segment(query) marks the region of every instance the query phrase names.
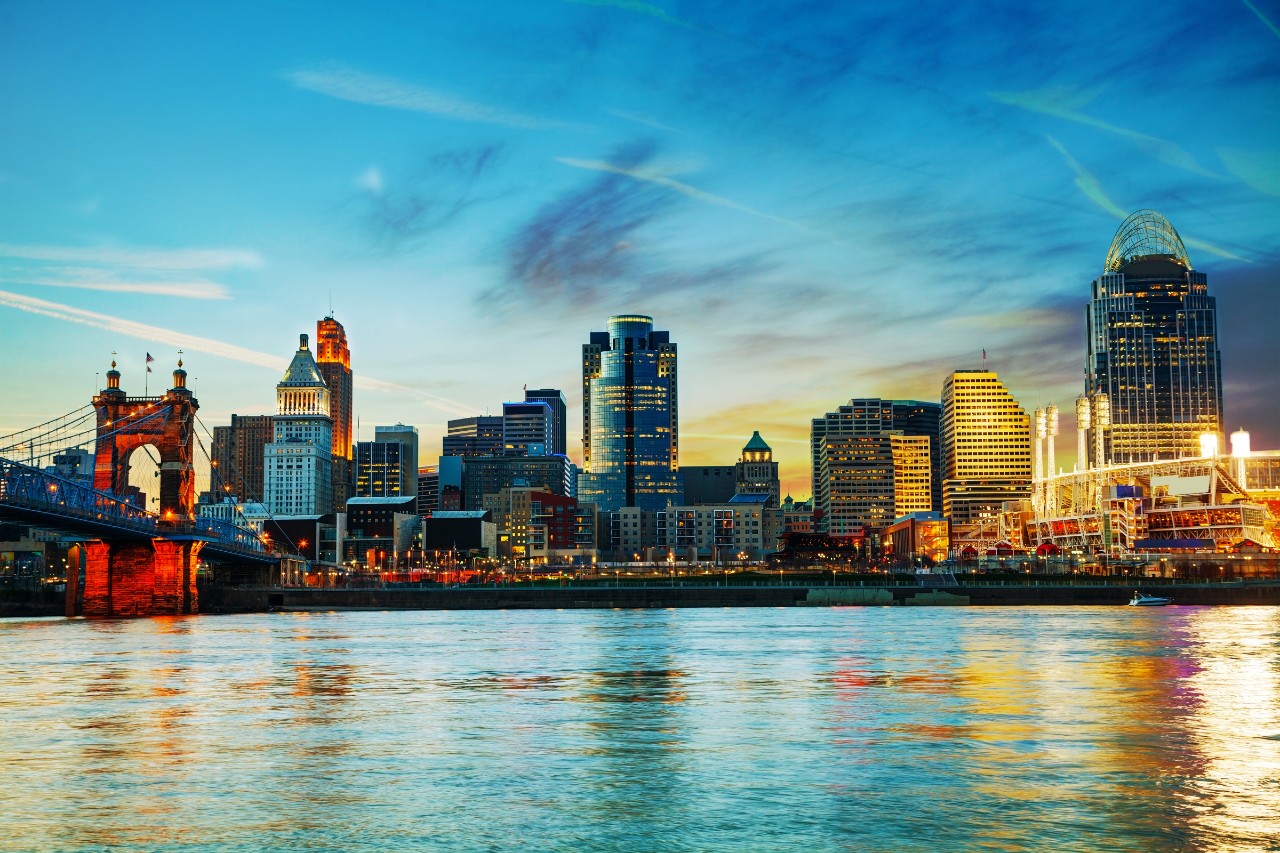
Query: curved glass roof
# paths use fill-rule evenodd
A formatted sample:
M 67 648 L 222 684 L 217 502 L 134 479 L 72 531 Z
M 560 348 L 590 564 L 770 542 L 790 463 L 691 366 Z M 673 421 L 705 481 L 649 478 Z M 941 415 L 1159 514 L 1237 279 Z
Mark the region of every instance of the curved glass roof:
M 1104 269 L 1108 272 L 1116 272 L 1136 258 L 1155 255 L 1171 255 L 1187 269 L 1192 269 L 1186 249 L 1178 232 L 1168 220 L 1156 211 L 1144 209 L 1135 212 L 1125 219 L 1117 231 L 1107 255 Z

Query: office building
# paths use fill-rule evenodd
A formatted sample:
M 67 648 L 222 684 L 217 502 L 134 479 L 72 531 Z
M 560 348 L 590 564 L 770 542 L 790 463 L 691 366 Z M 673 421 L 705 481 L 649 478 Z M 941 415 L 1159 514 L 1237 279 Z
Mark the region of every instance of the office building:
M 423 466 L 418 468 L 417 489 L 418 502 L 417 507 L 418 515 L 424 517 L 439 508 L 440 472 L 438 466 Z
M 931 502 L 930 442 L 927 436 L 906 436 L 899 432 L 884 432 L 877 435 L 859 436 L 838 433 L 824 437 L 819 454 L 819 492 L 814 496 L 821 531 L 837 537 L 861 536 L 870 531 L 882 530 L 898 518 L 913 512 L 928 512 Z
M 415 427 L 398 424 L 394 426 L 375 426 L 375 441 L 359 441 L 355 447 L 356 492 L 358 497 L 382 497 L 417 496 L 417 467 L 418 433 Z
M 545 401 L 539 400 L 530 402 L 508 402 L 503 404 L 502 429 L 503 454 L 510 456 L 542 456 L 554 452 L 554 414 L 551 406 Z
M 1103 273 L 1092 282 L 1087 318 L 1086 394 L 1106 393 L 1110 404 L 1110 426 L 1104 428 L 1105 457 L 1097 464 L 1151 461 L 1199 456 L 1199 435 L 1214 432 L 1222 441 L 1223 419 L 1221 368 L 1216 326 L 1216 299 L 1208 294 L 1206 274 L 1194 270 L 1178 231 L 1161 214 L 1142 209 L 1126 219 L 1116 233 L 1106 257 Z
M 931 492 L 931 505 L 928 509 L 941 510 L 941 475 L 942 465 L 939 427 L 941 414 L 941 404 L 911 400 L 892 400 L 876 398 L 854 398 L 834 411 L 812 420 L 811 435 L 811 457 L 814 498 L 824 488 L 819 482 L 819 457 L 823 439 L 827 436 L 876 436 L 891 432 L 899 432 L 906 436 L 924 436 L 930 439 Z
M 737 491 L 737 466 L 731 465 L 707 466 L 695 466 L 681 465 L 679 471 L 682 490 L 682 503 L 689 506 L 717 504 L 726 503 Z
M 545 388 L 543 389 L 525 390 L 525 402 L 544 402 L 551 408 L 552 416 L 552 442 L 548 452 L 563 455 L 567 454 L 567 402 L 564 394 L 560 389 Z
M 583 349 L 583 419 L 584 471 L 580 479 L 579 499 L 595 503 L 605 512 L 632 506 L 655 510 L 680 501 L 678 462 L 677 350 L 667 331 L 654 331 L 652 318 L 641 315 L 620 315 L 609 318 L 605 332 L 592 332 Z
M 478 510 L 484 508 L 484 498 L 516 485 L 522 485 L 564 496 L 573 496 L 573 486 L 577 467 L 565 456 L 548 455 L 544 456 L 510 456 L 476 457 L 463 460 L 461 475 L 463 510 Z M 444 495 L 442 490 L 441 503 L 443 509 Z
M 759 431 L 754 431 L 752 437 L 744 447 L 738 463 L 735 467 L 735 493 L 741 495 L 764 495 L 768 497 L 768 505 L 776 507 L 779 501 L 780 491 L 779 466 L 773 460 L 771 447 L 761 438 Z
M 307 334 L 302 334 L 297 351 L 277 388 L 277 413 L 273 420 L 274 430 L 273 441 L 264 448 L 264 503 L 274 516 L 319 515 L 329 512 L 333 500 L 331 447 L 333 429 L 328 389 L 309 350 Z
M 420 521 L 416 511 L 416 496 L 380 496 L 376 497 L 356 497 L 349 500 L 346 506 L 346 535 L 344 539 L 343 562 L 349 567 L 355 565 L 382 571 L 394 571 L 409 565 L 409 558 L 420 529 Z
M 957 534 L 996 521 L 1003 502 L 1030 499 L 1032 471 L 1031 419 L 994 372 L 985 370 L 957 370 L 945 378 L 942 393 L 943 513 Z
M 333 460 L 333 511 L 342 511 L 347 499 L 354 493 L 353 444 L 353 381 L 350 360 L 350 353 L 344 327 L 330 315 L 317 322 L 317 344 L 316 365 L 329 391 L 330 416 L 333 424 L 332 454 Z
M 274 418 L 270 415 L 241 416 L 232 414 L 230 426 L 217 426 L 212 429 L 213 441 L 211 451 L 211 490 L 215 501 L 222 497 L 233 496 L 245 501 L 260 502 L 264 499 L 264 449 L 274 438 Z
M 472 457 L 499 456 L 503 454 L 503 418 L 499 416 L 476 416 L 447 421 L 447 433 L 443 439 L 443 455 L 451 457 Z

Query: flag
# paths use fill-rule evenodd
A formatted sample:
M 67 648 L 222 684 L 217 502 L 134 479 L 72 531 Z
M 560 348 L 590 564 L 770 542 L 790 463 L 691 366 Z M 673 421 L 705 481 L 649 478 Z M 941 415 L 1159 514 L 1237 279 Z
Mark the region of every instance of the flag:
M 984 347 L 982 350 L 982 357 L 984 361 L 987 357 L 987 353 Z
M 146 355 L 146 369 L 147 373 L 151 373 L 153 369 L 149 366 L 155 360 L 149 352 Z

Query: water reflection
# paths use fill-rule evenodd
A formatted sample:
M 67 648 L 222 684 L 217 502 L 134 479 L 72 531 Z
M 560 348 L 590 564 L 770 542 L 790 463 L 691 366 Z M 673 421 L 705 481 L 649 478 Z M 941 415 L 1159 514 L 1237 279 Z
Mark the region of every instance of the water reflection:
M 55 620 L 0 620 L 0 711 L 7 724 L 0 751 L 9 802 L 0 825 L 29 849 L 124 846 L 135 849 L 445 849 L 682 850 L 847 849 L 1264 850 L 1280 833 L 1280 608 L 1061 609 L 848 609 L 271 615 L 95 623 Z

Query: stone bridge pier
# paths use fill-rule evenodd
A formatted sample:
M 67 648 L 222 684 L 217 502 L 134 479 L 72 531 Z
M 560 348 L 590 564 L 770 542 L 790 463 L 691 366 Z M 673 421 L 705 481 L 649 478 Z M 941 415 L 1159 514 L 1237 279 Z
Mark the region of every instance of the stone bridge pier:
M 91 618 L 115 618 L 140 616 L 192 614 L 199 612 L 196 576 L 198 554 L 204 543 L 198 540 L 157 539 L 146 542 L 118 542 L 92 541 L 84 544 L 86 564 L 82 615 Z M 73 599 L 68 595 L 68 609 L 74 608 Z

